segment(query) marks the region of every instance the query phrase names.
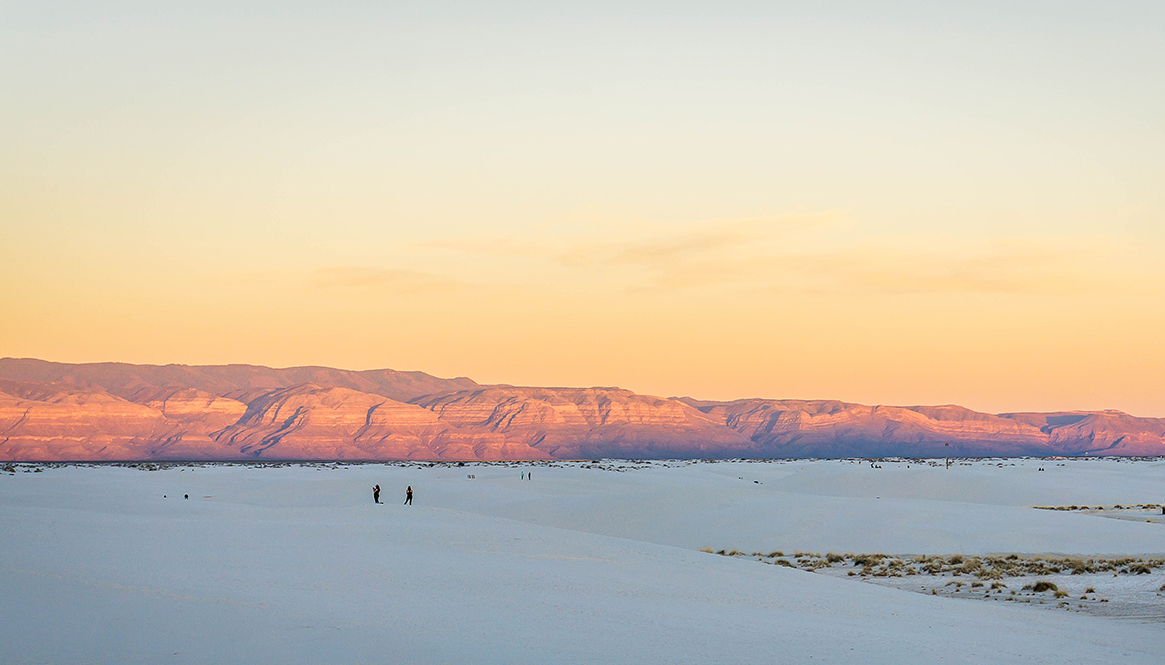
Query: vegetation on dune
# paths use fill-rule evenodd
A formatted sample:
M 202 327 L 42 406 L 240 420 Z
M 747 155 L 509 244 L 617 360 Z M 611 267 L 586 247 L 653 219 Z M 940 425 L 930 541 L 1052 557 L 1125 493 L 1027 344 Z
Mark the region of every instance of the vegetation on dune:
M 788 558 L 780 551 L 746 553 L 737 549 L 721 550 L 713 552 L 723 556 L 752 558 L 766 563 L 812 571 L 823 569 L 850 566 L 849 576 L 872 577 L 900 577 L 921 575 L 961 577 L 965 575 L 976 579 L 994 581 L 988 589 L 1000 592 L 1007 586 L 997 581 L 1004 578 L 1066 574 L 1076 575 L 1106 573 L 1133 575 L 1149 574 L 1165 566 L 1165 559 L 1132 557 L 1096 558 L 1026 556 L 1015 554 L 1000 556 L 974 556 L 952 555 L 947 557 L 935 555 L 905 556 L 888 555 L 883 553 L 843 554 L 833 553 L 823 554 L 798 551 Z M 983 582 L 973 582 L 971 587 L 983 587 Z M 713 553 L 711 549 L 705 547 L 704 552 Z M 1095 593 L 1090 589 L 1084 593 Z

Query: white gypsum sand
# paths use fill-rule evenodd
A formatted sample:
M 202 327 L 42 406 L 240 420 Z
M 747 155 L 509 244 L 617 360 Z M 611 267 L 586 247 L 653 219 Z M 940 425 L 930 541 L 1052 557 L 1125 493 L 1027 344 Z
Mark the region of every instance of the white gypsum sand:
M 0 662 L 224 663 L 703 662 L 1160 662 L 1165 656 L 1165 625 L 1039 608 L 1012 602 L 965 602 L 701 552 L 698 548 L 983 555 L 999 553 L 1154 556 L 1165 552 L 1165 525 L 1031 507 L 1161 503 L 1163 463 L 1115 460 L 997 460 L 954 463 L 951 468 L 913 462 L 823 461 L 672 463 L 402 465 L 172 466 L 153 471 L 121 467 L 51 467 L 0 474 L 0 615 L 5 617 Z M 408 484 L 416 491 L 414 506 L 401 506 Z M 372 504 L 372 485 L 381 485 L 383 506 Z

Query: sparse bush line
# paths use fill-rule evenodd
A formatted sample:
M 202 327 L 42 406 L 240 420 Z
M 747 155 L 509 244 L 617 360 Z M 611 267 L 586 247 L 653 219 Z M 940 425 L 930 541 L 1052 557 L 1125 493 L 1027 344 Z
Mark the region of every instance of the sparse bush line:
M 1113 510 L 1158 510 L 1162 508 L 1162 504 L 1152 503 L 1146 503 L 1142 504 L 1115 504 L 1107 509 L 1102 505 L 1091 507 L 1086 505 L 1080 506 L 1076 505 L 1062 506 L 1031 506 L 1035 509 L 1041 510 L 1058 511 Z
M 1016 554 L 1001 556 L 926 555 L 906 557 L 881 553 L 845 554 L 832 553 L 823 554 L 799 551 L 788 557 L 781 551 L 747 553 L 734 548 L 714 551 L 705 547 L 702 551 L 723 556 L 754 558 L 766 563 L 812 571 L 824 568 L 852 567 L 849 576 L 872 577 L 898 577 L 922 575 L 959 577 L 965 575 L 981 580 L 996 580 L 990 588 L 998 591 L 1007 586 L 996 582 L 1006 577 L 1041 576 L 1059 574 L 1084 575 L 1110 572 L 1116 575 L 1134 575 L 1149 574 L 1165 566 L 1165 559 L 1132 557 L 1102 558 L 1025 556 Z M 974 582 L 971 587 L 982 587 L 982 582 Z

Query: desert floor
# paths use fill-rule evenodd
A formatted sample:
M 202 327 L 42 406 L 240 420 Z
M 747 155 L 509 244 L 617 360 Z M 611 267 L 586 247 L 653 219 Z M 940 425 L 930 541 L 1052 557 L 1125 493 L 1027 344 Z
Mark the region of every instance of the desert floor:
M 908 563 L 921 555 L 970 558 L 1019 554 L 1025 558 L 1151 561 L 1165 557 L 1165 462 L 1106 459 L 931 461 L 852 461 L 519 463 L 450 465 L 378 464 L 91 466 L 22 465 L 0 475 L 0 663 L 988 663 L 1165 663 L 1165 565 L 1139 574 L 1123 570 L 1003 579 L 995 592 L 949 570 L 936 575 L 860 575 L 853 555 L 883 553 Z M 1053 578 L 1068 598 L 1021 590 L 1022 584 Z M 804 570 L 828 552 L 851 557 Z M 382 506 L 372 503 L 372 485 L 383 487 Z M 408 485 L 415 490 L 414 506 L 401 505 Z

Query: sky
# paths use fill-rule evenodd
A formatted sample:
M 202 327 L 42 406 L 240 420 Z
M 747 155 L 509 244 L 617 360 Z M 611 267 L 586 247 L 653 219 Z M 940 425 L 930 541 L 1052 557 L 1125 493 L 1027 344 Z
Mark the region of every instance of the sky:
M 1165 418 L 1165 5 L 1160 2 L 731 2 L 703 3 L 63 2 L 0 2 L 0 355 L 74 362 L 301 365 L 412 370 L 519 385 L 612 386 L 663 396 L 825 398 L 876 404 L 957 404 L 984 411 L 1112 409 Z

